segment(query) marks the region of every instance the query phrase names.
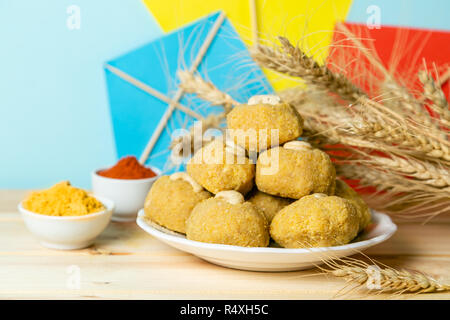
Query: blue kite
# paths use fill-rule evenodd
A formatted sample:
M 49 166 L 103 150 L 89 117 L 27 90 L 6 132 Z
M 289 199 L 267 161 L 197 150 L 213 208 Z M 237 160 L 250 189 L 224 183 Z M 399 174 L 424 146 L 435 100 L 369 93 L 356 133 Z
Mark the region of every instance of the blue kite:
M 139 48 L 106 63 L 105 69 L 111 116 L 118 158 L 128 155 L 140 156 L 166 113 L 170 103 L 179 89 L 178 71 L 195 69 L 195 73 L 211 82 L 219 89 L 227 93 L 237 101 L 246 102 L 252 95 L 273 93 L 273 89 L 261 70 L 251 58 L 248 49 L 222 11 L 207 16 L 151 42 Z M 169 147 L 174 130 L 180 128 L 189 128 L 194 123 L 196 114 L 203 116 L 220 111 L 220 107 L 215 107 L 191 94 L 184 93 L 180 97 L 178 107 L 173 110 L 155 144 L 146 163 L 167 173 L 181 169 L 168 166 L 170 153 Z M 215 28 L 214 36 L 197 67 L 193 66 L 202 47 Z

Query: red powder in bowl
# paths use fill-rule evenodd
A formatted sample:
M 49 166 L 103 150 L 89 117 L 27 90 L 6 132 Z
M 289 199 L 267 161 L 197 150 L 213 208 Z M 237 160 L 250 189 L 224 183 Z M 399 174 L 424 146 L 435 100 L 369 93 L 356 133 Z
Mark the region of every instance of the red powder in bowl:
M 133 156 L 128 156 L 121 159 L 112 167 L 98 172 L 99 175 L 105 177 L 116 179 L 141 179 L 150 178 L 158 175 L 150 169 L 140 164 L 137 159 Z

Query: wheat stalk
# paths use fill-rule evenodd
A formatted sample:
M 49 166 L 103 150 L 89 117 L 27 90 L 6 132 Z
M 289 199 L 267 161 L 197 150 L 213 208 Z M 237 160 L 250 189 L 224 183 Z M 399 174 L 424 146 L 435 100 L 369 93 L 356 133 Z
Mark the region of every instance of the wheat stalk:
M 422 104 L 413 97 L 411 95 L 406 89 L 394 81 L 388 80 L 382 84 L 381 93 L 383 97 L 383 103 L 388 107 L 404 115 L 405 119 L 407 118 L 416 123 L 428 128 L 432 128 L 436 132 L 440 132 L 440 121 L 434 117 L 426 110 Z
M 375 168 L 362 165 L 348 164 L 337 164 L 336 169 L 337 175 L 345 179 L 353 179 L 358 180 L 360 188 L 369 187 L 376 187 L 377 191 L 375 194 L 362 194 L 369 206 L 375 209 L 401 217 L 410 219 L 425 218 L 432 218 L 440 214 L 445 214 L 450 213 L 450 206 L 447 205 L 450 201 L 450 187 L 438 188 L 426 184 L 418 180 L 411 179 L 402 175 L 396 174 L 389 170 L 383 170 L 379 168 Z
M 322 262 L 326 266 L 316 265 L 316 267 L 324 273 L 329 274 L 336 277 L 343 278 L 348 282 L 355 285 L 351 290 L 358 289 L 365 289 L 370 292 L 383 293 L 390 293 L 395 295 L 404 294 L 420 294 L 450 291 L 450 282 L 442 280 L 438 280 L 429 275 L 418 271 L 398 270 L 376 261 L 370 258 L 358 250 L 353 251 L 363 256 L 362 258 L 346 257 L 338 257 L 330 252 L 324 253 L 316 252 Z M 307 248 L 313 247 L 310 243 L 302 241 L 297 241 L 300 247 Z
M 325 274 L 329 274 L 336 277 L 343 278 L 348 282 L 355 285 L 351 290 L 358 289 L 365 289 L 370 292 L 383 293 L 390 293 L 395 295 L 404 294 L 420 294 L 450 291 L 450 282 L 436 279 L 431 276 L 421 272 L 415 271 L 409 271 L 405 269 L 398 270 L 376 261 L 370 258 L 366 255 L 358 250 L 354 250 L 354 254 L 360 254 L 363 258 L 345 257 L 338 257 L 332 253 L 328 252 L 324 253 L 314 252 L 324 265 L 324 266 L 316 264 L 314 265 Z M 310 242 L 297 240 L 298 246 L 307 249 L 314 247 Z
M 367 108 L 361 110 L 360 115 L 366 114 L 369 119 L 372 117 L 383 126 L 398 128 L 402 129 L 401 134 L 394 143 L 398 144 L 403 141 L 407 142 L 406 146 L 411 146 L 416 151 L 416 147 L 420 147 L 423 152 L 423 156 L 435 159 L 450 161 L 450 143 L 442 133 L 423 126 L 418 122 L 390 109 L 390 108 L 372 99 L 365 97 L 361 97 L 358 102 Z
M 178 76 L 181 81 L 180 86 L 185 92 L 190 93 L 196 93 L 200 98 L 209 102 L 214 105 L 222 105 L 225 109 L 225 113 L 228 113 L 231 109 L 232 106 L 238 104 L 231 96 L 225 93 L 220 90 L 210 82 L 205 81 L 201 76 L 195 76 L 191 73 L 186 71 L 179 71 Z
M 334 276 L 344 278 L 349 282 L 355 284 L 357 288 L 364 288 L 368 290 L 383 293 L 403 294 L 407 293 L 416 294 L 450 291 L 450 284 L 437 280 L 430 276 L 416 271 L 398 270 L 386 266 L 380 267 L 377 263 L 372 260 L 370 265 L 363 260 L 352 258 L 339 258 L 341 259 L 323 260 L 327 268 L 318 267 L 323 271 Z
M 308 92 L 299 92 L 297 96 L 292 92 L 281 92 L 281 97 L 296 107 L 298 111 L 305 119 L 305 127 L 309 133 L 318 136 L 327 137 L 327 143 L 341 143 L 357 147 L 369 148 L 382 151 L 402 153 L 406 155 L 421 156 L 431 160 L 437 160 L 450 161 L 450 152 L 447 142 L 432 135 L 421 134 L 420 129 L 402 119 L 395 118 L 376 103 L 378 109 L 374 115 L 372 112 L 361 110 L 361 106 L 355 105 L 351 107 L 341 106 L 328 102 L 326 97 L 322 102 L 316 98 L 312 98 Z M 365 100 L 361 103 L 370 105 L 372 101 Z
M 450 150 L 448 142 L 437 136 L 431 132 L 425 132 L 425 130 L 410 123 L 392 121 L 392 118 L 381 113 L 381 116 L 374 120 L 370 120 L 365 117 L 357 117 L 354 121 L 349 123 L 349 127 L 348 132 L 353 135 L 358 136 L 364 141 L 379 142 L 382 146 L 379 151 L 390 151 L 394 150 L 399 153 L 408 154 L 415 156 L 422 157 L 432 160 L 442 160 L 446 162 L 450 162 Z
M 344 162 L 344 164 L 338 163 L 336 165 L 336 171 L 339 176 L 346 179 L 351 179 L 360 180 L 362 186 L 372 186 L 376 187 L 378 191 L 388 191 L 398 193 L 410 193 L 415 192 L 419 194 L 439 194 L 445 196 L 450 197 L 450 186 L 440 187 L 432 186 L 419 179 L 413 179 L 403 174 L 399 174 L 391 170 L 378 166 L 358 164 L 353 163 L 349 164 Z M 354 162 L 361 162 L 361 160 L 357 160 Z
M 432 102 L 429 106 L 440 116 L 442 124 L 449 128 L 450 126 L 450 114 L 449 105 L 443 92 L 441 86 L 437 84 L 431 75 L 423 70 L 419 72 L 419 79 L 423 86 L 424 93 L 424 97 Z
M 429 113 L 423 107 L 411 94 L 405 86 L 401 85 L 392 75 L 387 69 L 376 54 L 376 50 L 367 48 L 355 34 L 354 35 L 344 23 L 337 23 L 336 26 L 338 30 L 342 32 L 346 36 L 346 40 L 350 41 L 355 47 L 369 62 L 371 67 L 380 72 L 383 78 L 384 79 L 378 80 L 381 84 L 378 89 L 380 90 L 386 104 L 391 108 L 393 108 L 405 115 L 409 115 L 414 116 L 415 120 L 426 125 L 433 125 L 433 120 Z
M 343 163 L 358 164 L 377 169 L 375 170 L 384 171 L 388 170 L 392 173 L 395 173 L 408 178 L 408 180 L 414 179 L 420 182 L 439 189 L 444 190 L 450 186 L 450 172 L 448 167 L 439 167 L 432 163 L 425 161 L 409 157 L 410 158 L 400 157 L 392 154 L 388 157 L 384 157 L 375 155 L 363 155 L 363 159 L 349 160 Z M 356 150 L 353 150 L 357 153 L 363 153 Z M 449 190 L 449 197 L 450 195 L 450 187 Z
M 255 61 L 265 67 L 281 73 L 300 78 L 306 82 L 319 88 L 338 94 L 342 99 L 353 102 L 365 94 L 362 90 L 358 88 L 346 78 L 342 75 L 333 73 L 328 67 L 319 65 L 312 57 L 308 57 L 302 50 L 292 45 L 289 40 L 283 37 L 278 37 L 281 44 L 278 50 L 264 45 L 258 45 L 251 48 L 250 52 Z
M 343 23 L 337 23 L 337 29 L 344 33 L 348 39 L 363 56 L 367 58 L 370 63 L 370 67 L 379 71 L 384 78 L 384 81 L 380 80 L 381 86 L 376 84 L 375 87 L 379 87 L 383 101 L 389 108 L 393 108 L 405 118 L 416 124 L 420 124 L 420 129 L 432 132 L 431 138 L 438 136 L 447 142 L 448 138 L 447 133 L 443 133 L 441 129 L 441 125 L 447 125 L 448 129 L 448 122 L 441 116 L 442 121 L 438 117 L 433 117 L 422 104 L 423 100 L 418 100 L 402 85 L 393 77 L 392 72 L 388 71 L 377 55 L 375 48 L 368 49 Z M 435 99 L 439 101 L 440 107 L 435 112 L 442 115 L 442 112 L 448 111 L 448 104 L 445 97 L 442 93 L 441 86 L 450 76 L 450 68 L 446 73 L 442 75 L 442 81 L 438 86 L 434 83 L 434 79 L 426 72 L 422 76 L 426 76 L 426 81 L 428 81 L 428 88 L 432 88 L 431 92 L 436 92 Z M 424 62 L 425 71 L 427 69 L 425 61 Z M 425 87 L 425 98 L 427 91 Z M 422 77 L 419 73 L 419 79 Z
M 394 143 L 402 147 L 404 152 L 420 156 L 422 155 L 430 159 L 439 159 L 450 162 L 450 145 L 443 133 L 423 126 L 430 125 L 429 117 L 424 115 L 424 108 L 419 110 L 418 103 L 398 85 L 395 85 L 397 94 L 398 100 L 403 101 L 402 106 L 408 105 L 410 110 L 415 111 L 414 116 L 406 118 L 404 114 L 397 112 L 373 99 L 369 99 L 365 93 L 354 85 L 341 74 L 335 74 L 325 66 L 321 66 L 299 48 L 292 45 L 286 38 L 280 37 L 281 46 L 277 49 L 261 45 L 251 48 L 252 55 L 262 66 L 296 77 L 300 77 L 312 86 L 314 90 L 319 89 L 338 94 L 342 98 L 357 105 L 352 108 L 359 109 L 369 116 L 377 118 L 375 125 L 382 123 L 378 128 L 361 126 L 353 133 L 360 135 L 364 132 L 365 136 L 375 138 L 378 144 Z M 297 106 L 300 113 L 304 114 L 298 103 L 303 97 L 301 93 L 299 99 L 292 91 L 284 93 L 290 102 Z M 338 121 L 345 122 L 349 117 L 335 117 Z M 370 147 L 366 139 L 354 139 L 363 141 L 364 147 Z M 377 134 L 371 134 L 375 128 Z M 384 141 L 387 136 L 391 140 Z M 335 133 L 334 140 L 338 137 Z M 342 115 L 346 111 L 339 113 Z M 401 126 L 401 130 L 396 127 Z M 349 141 L 348 136 L 345 140 Z

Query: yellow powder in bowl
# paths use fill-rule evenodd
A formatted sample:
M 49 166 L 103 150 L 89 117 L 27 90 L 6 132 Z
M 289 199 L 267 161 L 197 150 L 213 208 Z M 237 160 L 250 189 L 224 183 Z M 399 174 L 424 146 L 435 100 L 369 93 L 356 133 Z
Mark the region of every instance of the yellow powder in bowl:
M 71 186 L 67 180 L 62 182 L 58 183 L 48 189 L 31 193 L 23 202 L 23 207 L 29 211 L 40 214 L 54 216 L 81 216 L 101 211 L 105 209 L 102 203 L 95 198 L 88 195 L 87 192 L 81 189 Z

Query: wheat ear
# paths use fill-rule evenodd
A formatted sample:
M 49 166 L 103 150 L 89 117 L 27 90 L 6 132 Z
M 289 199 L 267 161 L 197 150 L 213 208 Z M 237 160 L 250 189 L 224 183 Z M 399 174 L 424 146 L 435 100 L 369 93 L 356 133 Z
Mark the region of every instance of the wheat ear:
M 354 251 L 361 255 L 363 259 L 351 257 L 337 257 L 331 253 L 324 253 L 316 252 L 324 266 L 318 265 L 314 265 L 320 270 L 327 274 L 346 279 L 346 281 L 355 285 L 354 289 L 364 289 L 377 293 L 406 294 L 418 294 L 439 292 L 450 291 L 450 283 L 446 281 L 436 279 L 431 276 L 421 272 L 415 271 L 409 271 L 405 269 L 398 270 L 376 261 L 358 250 Z M 299 247 L 306 248 L 314 247 L 311 243 L 303 241 L 297 241 Z
M 423 86 L 424 93 L 424 97 L 432 102 L 430 105 L 433 111 L 437 113 L 441 117 L 441 121 L 448 129 L 450 126 L 450 114 L 449 105 L 443 92 L 441 86 L 437 84 L 433 77 L 427 72 L 423 70 L 419 72 L 419 79 Z
M 352 150 L 356 153 L 362 154 L 362 158 L 354 160 L 348 160 L 343 163 L 366 165 L 364 166 L 371 167 L 382 172 L 388 170 L 392 173 L 395 173 L 405 177 L 409 180 L 414 179 L 420 182 L 436 188 L 442 189 L 446 188 L 449 192 L 450 197 L 450 173 L 447 167 L 440 167 L 431 162 L 417 159 L 410 157 L 400 157 L 393 154 L 383 157 L 375 155 L 364 154 L 357 150 Z
M 228 113 L 233 105 L 239 104 L 229 95 L 220 90 L 210 82 L 205 81 L 202 77 L 193 75 L 189 72 L 185 71 L 179 71 L 178 76 L 181 81 L 180 86 L 185 92 L 197 94 L 200 98 L 209 102 L 214 105 L 222 105 L 225 109 L 225 113 Z
M 328 268 L 318 267 L 323 271 L 337 277 L 342 277 L 360 288 L 364 288 L 370 291 L 393 293 L 394 294 L 401 294 L 410 293 L 415 294 L 450 291 L 450 284 L 439 281 L 428 275 L 416 271 L 398 270 L 385 266 L 381 267 L 373 261 L 371 265 L 362 260 L 353 258 L 341 258 L 328 261 L 323 261 Z
M 366 95 L 363 91 L 357 87 L 341 74 L 335 74 L 328 67 L 319 65 L 313 58 L 308 56 L 299 48 L 292 45 L 289 40 L 283 37 L 278 37 L 281 44 L 278 50 L 264 45 L 259 45 L 251 48 L 250 51 L 253 58 L 261 65 L 277 72 L 300 78 L 309 84 L 316 86 L 318 88 L 333 92 L 337 94 L 345 100 L 354 102 L 360 97 Z
M 380 151 L 398 153 L 408 156 L 422 157 L 431 160 L 442 160 L 447 164 L 450 160 L 450 152 L 449 143 L 434 132 L 425 129 L 420 126 L 400 117 L 398 113 L 394 113 L 385 106 L 375 101 L 365 98 L 360 99 L 360 103 L 350 107 L 337 104 L 328 97 L 319 97 L 310 91 L 290 89 L 281 92 L 280 96 L 286 101 L 292 104 L 304 118 L 306 131 L 309 135 L 321 136 L 326 143 L 331 144 L 340 143 L 355 147 L 369 148 Z
M 448 204 L 450 200 L 450 187 L 438 188 L 426 184 L 419 180 L 413 179 L 394 173 L 389 170 L 382 170 L 368 166 L 351 164 L 337 164 L 336 169 L 337 175 L 342 178 L 359 180 L 359 187 L 376 187 L 377 192 L 373 194 L 362 194 L 365 200 L 371 208 L 395 215 L 399 217 L 411 219 L 426 218 L 430 219 L 440 214 L 445 214 L 450 213 L 450 208 Z

